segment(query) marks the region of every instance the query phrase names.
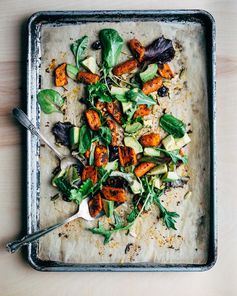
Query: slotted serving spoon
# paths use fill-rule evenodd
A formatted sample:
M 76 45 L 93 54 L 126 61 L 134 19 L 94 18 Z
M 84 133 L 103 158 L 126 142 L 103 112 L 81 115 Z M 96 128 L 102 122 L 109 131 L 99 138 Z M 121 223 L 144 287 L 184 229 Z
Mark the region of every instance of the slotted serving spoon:
M 41 133 L 41 132 L 37 130 L 37 129 L 27 116 L 21 109 L 17 107 L 12 110 L 12 112 L 15 118 L 27 129 L 31 132 L 31 134 L 36 136 L 40 138 L 54 153 L 58 158 L 60 161 L 60 165 L 61 169 L 63 169 L 70 165 L 77 163 L 77 159 L 73 157 L 70 155 L 63 155 L 59 152 L 55 148 Z
M 88 203 L 89 198 L 85 198 L 82 202 L 79 207 L 78 211 L 72 216 L 58 223 L 46 228 L 42 229 L 31 234 L 29 234 L 18 240 L 13 241 L 8 243 L 6 247 L 9 253 L 14 253 L 23 246 L 28 244 L 36 240 L 50 232 L 59 227 L 78 218 L 83 218 L 84 220 L 91 221 L 96 219 L 92 217 L 91 217 L 89 212 Z

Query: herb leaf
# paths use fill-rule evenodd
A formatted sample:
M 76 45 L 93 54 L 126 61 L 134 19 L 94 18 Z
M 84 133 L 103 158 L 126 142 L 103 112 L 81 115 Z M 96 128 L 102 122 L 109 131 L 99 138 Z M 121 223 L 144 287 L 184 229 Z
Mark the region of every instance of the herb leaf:
M 37 96 L 37 100 L 40 106 L 42 111 L 47 114 L 49 114 L 55 112 L 61 112 L 61 108 L 64 104 L 64 100 L 58 92 L 52 89 L 44 89 L 39 92 Z
M 76 64 L 78 68 L 80 64 L 80 62 L 84 57 L 84 53 L 86 49 L 88 46 L 89 39 L 88 36 L 83 36 L 83 37 L 77 40 L 72 44 L 71 45 L 71 49 L 75 57 L 76 61 Z
M 104 67 L 108 70 L 114 67 L 118 62 L 119 58 L 123 45 L 123 39 L 122 39 L 117 31 L 113 29 L 102 29 L 99 34 L 99 38 L 102 44 L 102 55 L 103 63 Z
M 84 125 L 80 128 L 79 143 L 79 153 L 83 154 L 90 148 L 91 144 L 92 135 L 91 130 L 86 126 L 88 125 Z
M 81 203 L 83 199 L 87 197 L 91 188 L 93 187 L 93 183 L 91 179 L 87 179 L 87 180 L 83 182 L 81 186 L 77 189 L 72 189 L 70 190 L 70 194 L 69 199 L 72 201 L 77 202 L 75 203 L 79 204 Z
M 110 129 L 108 127 L 104 127 L 102 126 L 97 132 L 98 137 L 101 142 L 106 146 L 107 146 L 111 143 L 112 139 L 112 137 Z
M 186 131 L 186 126 L 183 122 L 172 115 L 170 114 L 164 114 L 160 119 L 160 126 L 168 133 L 172 135 L 177 138 L 180 138 L 184 136 Z

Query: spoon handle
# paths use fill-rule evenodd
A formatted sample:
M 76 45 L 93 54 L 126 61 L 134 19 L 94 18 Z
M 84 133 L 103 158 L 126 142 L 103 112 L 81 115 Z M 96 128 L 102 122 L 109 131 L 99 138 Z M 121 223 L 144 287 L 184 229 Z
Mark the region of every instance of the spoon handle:
M 63 221 L 48 227 L 37 231 L 33 233 L 27 235 L 18 240 L 13 241 L 8 243 L 6 246 L 8 252 L 13 253 L 14 253 L 23 246 L 28 244 L 36 240 L 50 232 L 59 227 L 79 217 L 80 217 L 78 212 L 76 214 Z
M 12 112 L 15 118 L 27 129 L 34 135 L 35 135 L 41 139 L 55 154 L 60 160 L 64 157 L 52 146 L 52 145 L 36 128 L 33 123 L 32 123 L 28 117 L 21 109 L 17 107 L 12 110 Z

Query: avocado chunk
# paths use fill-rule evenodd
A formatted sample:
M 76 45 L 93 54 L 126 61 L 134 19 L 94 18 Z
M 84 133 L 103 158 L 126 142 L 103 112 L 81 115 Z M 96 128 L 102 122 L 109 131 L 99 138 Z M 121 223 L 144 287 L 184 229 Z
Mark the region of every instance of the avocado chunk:
M 70 144 L 72 148 L 72 149 L 76 149 L 78 145 L 79 141 L 80 128 L 78 127 L 74 127 L 70 128 L 69 134 L 69 138 Z
M 110 90 L 111 95 L 125 95 L 125 93 L 130 89 L 123 87 L 118 87 L 112 86 Z
M 187 133 L 185 133 L 185 135 L 181 138 L 175 139 L 176 145 L 177 148 L 179 149 L 191 142 L 191 140 Z
M 143 192 L 143 188 L 141 184 L 134 178 L 132 182 L 130 183 L 130 187 L 133 193 L 135 194 L 139 194 Z
M 159 189 L 163 189 L 164 185 L 163 187 L 163 183 L 161 179 L 157 176 L 156 177 L 152 177 L 152 183 L 155 188 Z
M 139 122 L 134 122 L 134 123 L 126 125 L 125 130 L 127 133 L 131 134 L 136 132 L 142 128 L 144 126 Z
M 114 206 L 114 201 L 110 201 L 105 199 L 102 199 L 103 209 L 107 217 L 111 218 L 113 216 Z
M 123 113 L 125 113 L 130 109 L 131 109 L 133 105 L 132 102 L 121 102 L 123 111 Z
M 150 80 L 154 78 L 158 70 L 158 68 L 157 64 L 150 64 L 145 71 L 140 73 L 140 77 L 143 83 L 145 83 Z
M 168 169 L 166 164 L 161 164 L 157 166 L 150 170 L 147 174 L 148 175 L 158 175 L 163 174 L 168 172 Z
M 176 143 L 174 137 L 171 135 L 168 136 L 162 140 L 162 143 L 167 151 L 172 151 L 177 149 Z
M 105 167 L 105 170 L 109 171 L 112 170 L 114 171 L 115 170 L 118 168 L 118 160 L 117 159 L 111 162 L 108 162 Z
M 77 80 L 78 68 L 70 64 L 67 64 L 66 69 L 66 73 L 68 77 L 74 80 Z
M 81 62 L 81 65 L 87 70 L 94 74 L 96 74 L 98 71 L 98 67 L 96 61 L 97 60 L 93 57 L 91 56 L 87 58 Z
M 149 147 L 145 147 L 144 150 L 144 155 L 147 156 L 159 157 L 160 155 L 160 151 L 156 150 L 155 148 Z
M 162 179 L 162 181 L 166 182 L 170 182 L 175 181 L 181 178 L 177 175 L 177 173 L 175 172 L 167 172 Z
M 144 152 L 143 151 L 143 149 L 141 145 L 135 138 L 131 137 L 125 137 L 124 140 L 125 146 L 130 147 L 134 149 L 136 154 Z

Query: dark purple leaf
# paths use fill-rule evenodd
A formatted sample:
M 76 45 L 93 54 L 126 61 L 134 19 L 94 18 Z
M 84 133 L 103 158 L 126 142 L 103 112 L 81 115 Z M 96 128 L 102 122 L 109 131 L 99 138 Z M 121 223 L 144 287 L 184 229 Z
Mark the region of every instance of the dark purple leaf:
M 57 143 L 67 146 L 69 146 L 69 132 L 70 128 L 74 126 L 69 122 L 57 122 L 52 129 L 52 131 L 55 137 Z
M 166 63 L 170 61 L 174 58 L 175 52 L 174 47 L 173 49 L 172 41 L 161 36 L 162 37 L 160 37 L 152 42 L 151 44 L 146 47 L 145 52 L 144 60 L 147 61 L 161 63 Z

